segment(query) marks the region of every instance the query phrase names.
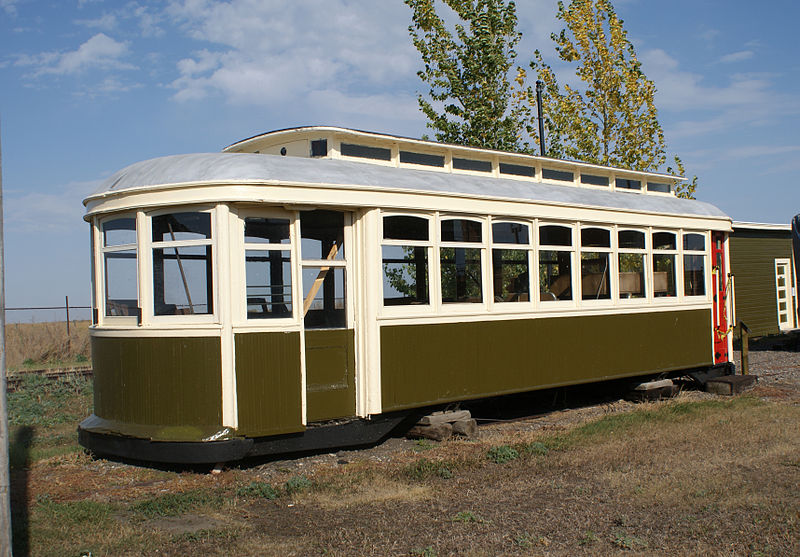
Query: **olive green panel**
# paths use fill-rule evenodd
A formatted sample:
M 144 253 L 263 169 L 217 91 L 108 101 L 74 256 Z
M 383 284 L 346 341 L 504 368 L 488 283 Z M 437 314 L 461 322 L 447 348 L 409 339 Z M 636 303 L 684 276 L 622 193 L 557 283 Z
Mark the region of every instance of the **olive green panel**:
M 776 334 L 780 332 L 777 315 L 777 296 L 775 280 L 775 259 L 792 259 L 792 244 L 789 232 L 736 231 L 730 238 L 730 256 L 731 270 L 735 277 L 736 320 L 745 322 L 753 335 Z
M 146 435 L 154 439 L 185 440 L 200 440 L 220 430 L 222 422 L 221 368 L 220 339 L 216 337 L 146 337 L 129 338 L 107 337 L 91 337 L 94 383 L 94 414 L 104 422 L 116 424 L 117 433 L 138 436 Z
M 303 431 L 302 418 L 300 347 L 300 332 L 263 332 L 259 333 L 244 333 L 235 335 L 235 358 L 238 413 L 238 432 L 248 436 L 260 436 Z
M 387 411 L 554 386 L 681 369 L 712 364 L 712 338 L 710 309 L 639 314 L 565 317 L 483 322 L 386 326 L 381 328 L 381 373 L 383 410 Z
M 351 416 L 355 415 L 355 376 L 354 331 L 350 329 L 319 329 L 305 331 L 305 354 L 307 397 L 307 421 L 311 422 Z

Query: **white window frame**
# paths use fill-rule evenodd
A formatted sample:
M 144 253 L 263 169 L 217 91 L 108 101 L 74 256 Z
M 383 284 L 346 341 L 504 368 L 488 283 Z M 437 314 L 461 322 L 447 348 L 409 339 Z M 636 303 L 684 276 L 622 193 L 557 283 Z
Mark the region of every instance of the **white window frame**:
M 653 303 L 658 304 L 679 304 L 682 299 L 682 260 L 680 252 L 682 238 L 680 234 L 680 230 L 672 229 L 652 228 L 649 235 L 649 245 L 650 257 L 648 262 L 650 266 L 650 283 L 652 286 L 652 294 Z M 674 255 L 674 274 L 675 294 L 671 296 L 662 296 L 656 297 L 655 292 L 655 257 L 658 255 Z M 654 236 L 659 233 L 667 233 L 672 234 L 675 238 L 675 249 L 656 249 L 654 240 Z
M 616 236 L 617 248 L 615 253 L 615 257 L 617 268 L 617 298 L 621 304 L 632 305 L 638 305 L 647 304 L 651 302 L 653 298 L 652 279 L 649 270 L 652 265 L 651 258 L 649 255 L 650 237 L 647 229 L 642 228 L 623 226 L 625 227 L 617 227 L 615 232 Z M 620 291 L 620 276 L 619 257 L 624 254 L 635 254 L 643 256 L 644 267 L 643 272 L 644 290 L 645 296 L 638 298 L 622 298 Z M 644 239 L 644 248 L 621 248 L 619 242 L 619 234 L 623 232 L 636 232 L 642 234 Z
M 680 290 L 682 297 L 688 300 L 708 300 L 710 296 L 712 288 L 710 281 L 710 275 L 709 271 L 710 267 L 710 239 L 708 231 L 682 230 L 680 234 L 680 241 L 679 245 L 681 253 L 680 259 L 681 263 L 681 267 Z M 685 262 L 684 257 L 688 255 L 703 256 L 704 288 L 705 293 L 702 295 L 687 295 L 685 291 L 685 284 L 684 267 Z M 688 250 L 684 249 L 684 237 L 687 235 L 698 235 L 702 237 L 704 241 L 704 250 Z
M 438 213 L 436 220 L 436 242 L 435 249 L 437 292 L 437 304 L 441 313 L 463 313 L 486 312 L 488 308 L 488 267 L 487 262 L 488 236 L 487 229 L 488 217 L 484 215 Z M 441 282 L 442 278 L 441 267 L 441 248 L 457 248 L 480 249 L 481 279 L 481 302 L 444 302 Z M 441 240 L 442 223 L 449 220 L 465 220 L 481 223 L 481 242 L 445 242 Z
M 178 324 L 182 325 L 219 323 L 221 297 L 219 291 L 218 261 L 220 256 L 219 241 L 219 230 L 217 220 L 217 205 L 189 205 L 181 206 L 162 207 L 145 213 L 144 241 L 140 242 L 142 248 L 147 250 L 147 256 L 142 258 L 144 263 L 142 276 L 146 277 L 146 287 L 140 286 L 140 291 L 147 295 L 141 297 L 140 302 L 142 308 L 143 320 L 154 325 L 163 325 Z M 211 281 L 211 300 L 214 312 L 207 314 L 155 315 L 154 300 L 154 274 L 153 255 L 154 249 L 165 247 L 196 247 L 198 246 L 211 246 L 211 276 L 207 278 Z M 152 242 L 152 219 L 159 216 L 176 213 L 195 213 L 210 213 L 211 238 L 207 239 L 159 242 Z
M 233 324 L 235 328 L 266 330 L 277 329 L 298 328 L 302 308 L 302 293 L 299 283 L 299 268 L 298 259 L 299 243 L 297 239 L 297 226 L 299 219 L 296 212 L 287 211 L 274 207 L 264 208 L 236 208 L 231 211 L 235 219 L 235 236 L 232 242 L 236 265 L 232 266 L 235 270 L 233 281 L 235 296 L 233 306 Z M 290 317 L 255 319 L 247 319 L 247 302 L 246 251 L 288 251 L 290 255 L 291 279 L 292 313 Z M 289 220 L 290 244 L 246 243 L 244 237 L 246 218 L 265 218 Z
M 490 217 L 487 228 L 489 235 L 489 244 L 487 262 L 489 281 L 488 290 L 492 293 L 489 297 L 489 311 L 530 311 L 534 308 L 535 300 L 534 282 L 538 284 L 538 280 L 534 281 L 533 276 L 538 277 L 538 268 L 534 274 L 535 250 L 535 244 L 534 237 L 536 233 L 536 227 L 534 222 L 519 219 L 498 217 Z M 493 253 L 494 249 L 526 251 L 528 264 L 528 286 L 529 292 L 527 301 L 497 301 L 494 289 L 494 264 Z M 518 224 L 528 227 L 528 242 L 524 244 L 510 244 L 499 242 L 495 242 L 493 232 L 493 224 Z
M 540 309 L 575 307 L 578 302 L 579 287 L 577 286 L 578 274 L 576 267 L 576 256 L 578 243 L 578 239 L 576 235 L 578 228 L 578 223 L 571 221 L 567 222 L 559 221 L 551 221 L 538 221 L 536 227 L 535 245 L 536 247 L 535 267 L 536 281 L 536 301 Z M 558 251 L 570 253 L 570 269 L 571 291 L 572 295 L 570 300 L 541 300 L 541 286 L 539 283 L 541 256 L 541 251 Z M 571 236 L 571 246 L 558 246 L 541 243 L 540 232 L 542 227 L 555 226 L 569 229 Z
M 617 272 L 617 264 L 615 255 L 616 239 L 614 225 L 592 223 L 588 222 L 580 222 L 578 228 L 578 232 L 576 240 L 578 247 L 577 251 L 578 255 L 578 267 L 577 271 L 579 283 L 577 290 L 579 294 L 578 299 L 579 303 L 584 306 L 612 305 L 618 297 L 618 287 L 616 278 Z M 608 260 L 608 299 L 583 299 L 582 260 L 583 253 L 603 253 L 607 254 Z M 584 247 L 582 241 L 582 234 L 584 230 L 589 230 L 591 229 L 606 230 L 609 235 L 609 245 L 606 247 L 594 247 L 590 246 Z
M 138 325 L 141 321 L 141 309 L 142 287 L 139 275 L 139 270 L 141 255 L 138 244 L 139 223 L 136 212 L 125 212 L 102 217 L 97 220 L 95 243 L 97 254 L 95 262 L 97 293 L 96 307 L 98 311 L 98 324 L 122 326 Z M 134 250 L 136 261 L 135 267 L 136 271 L 135 279 L 137 292 L 136 297 L 140 315 L 119 316 L 106 315 L 107 306 L 106 260 L 105 255 L 109 253 Z M 134 221 L 134 243 L 105 246 L 102 224 L 131 217 Z
M 415 316 L 436 314 L 440 306 L 440 288 L 438 270 L 438 248 L 434 251 L 436 243 L 436 213 L 427 213 L 408 211 L 379 211 L 379 229 L 380 239 L 378 244 L 379 250 L 377 258 L 381 280 L 378 299 L 379 316 Z M 383 286 L 384 277 L 383 268 L 383 246 L 402 246 L 425 247 L 428 261 L 427 275 L 429 300 L 427 304 L 417 304 L 390 306 L 384 305 Z M 397 216 L 405 216 L 425 219 L 428 224 L 428 241 L 387 239 L 383 238 L 383 222 L 385 217 L 394 217 Z

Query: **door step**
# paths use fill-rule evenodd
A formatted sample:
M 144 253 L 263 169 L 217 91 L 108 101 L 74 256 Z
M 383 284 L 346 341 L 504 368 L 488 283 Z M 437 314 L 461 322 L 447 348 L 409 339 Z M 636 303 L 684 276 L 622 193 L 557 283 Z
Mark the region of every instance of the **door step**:
M 637 384 L 626 394 L 625 399 L 632 401 L 648 401 L 659 400 L 663 398 L 670 398 L 676 395 L 679 391 L 679 387 L 670 379 L 665 379 L 661 380 L 651 381 Z

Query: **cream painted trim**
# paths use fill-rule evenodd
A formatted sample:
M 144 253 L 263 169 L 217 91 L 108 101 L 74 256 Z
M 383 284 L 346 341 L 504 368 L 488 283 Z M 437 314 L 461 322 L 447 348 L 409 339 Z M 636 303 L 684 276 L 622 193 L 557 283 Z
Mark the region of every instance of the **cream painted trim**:
M 230 212 L 229 207 L 224 204 L 219 204 L 211 217 L 216 220 L 216 260 L 218 264 L 217 279 L 215 291 L 215 297 L 219 305 L 216 309 L 222 326 L 220 347 L 221 353 L 222 415 L 223 425 L 234 429 L 238 428 L 238 409 L 235 358 L 235 348 L 233 340 L 231 321 L 232 299 L 234 295 L 232 276 L 232 269 L 231 230 L 234 217 Z M 214 236 L 212 228 L 212 240 Z
M 379 326 L 473 322 L 480 322 L 501 321 L 525 319 L 546 319 L 566 317 L 581 317 L 597 315 L 609 315 L 655 313 L 675 311 L 687 311 L 701 309 L 712 310 L 712 305 L 708 303 L 644 305 L 635 306 L 629 305 L 622 307 L 617 306 L 589 307 L 574 308 L 569 311 L 560 310 L 554 311 L 545 311 L 539 310 L 535 312 L 513 312 L 490 314 L 479 312 L 441 315 L 433 317 L 424 316 L 404 317 L 378 317 Z
M 435 211 L 483 214 L 513 215 L 518 218 L 545 217 L 554 219 L 600 221 L 624 224 L 663 226 L 673 228 L 681 227 L 731 231 L 731 221 L 726 217 L 714 217 L 698 215 L 675 215 L 626 209 L 612 209 L 585 205 L 535 201 L 487 196 L 472 196 L 443 192 L 401 190 L 394 188 L 375 189 L 351 186 L 316 184 L 280 184 L 269 180 L 249 183 L 182 184 L 130 189 L 87 199 L 87 218 L 98 213 L 136 209 L 164 208 L 176 205 L 207 204 L 227 201 L 234 202 L 261 203 L 272 205 L 311 205 L 315 207 L 335 206 L 341 208 L 379 207 L 388 211 L 399 210 Z
M 161 327 L 141 328 L 121 327 L 118 328 L 105 326 L 90 327 L 90 336 L 103 337 L 112 337 L 117 338 L 124 337 L 135 338 L 158 337 L 168 338 L 171 337 L 181 338 L 196 337 L 219 337 L 222 333 L 222 326 L 208 327 L 194 327 L 196 328 L 184 327 L 179 328 L 171 327 L 167 328 Z

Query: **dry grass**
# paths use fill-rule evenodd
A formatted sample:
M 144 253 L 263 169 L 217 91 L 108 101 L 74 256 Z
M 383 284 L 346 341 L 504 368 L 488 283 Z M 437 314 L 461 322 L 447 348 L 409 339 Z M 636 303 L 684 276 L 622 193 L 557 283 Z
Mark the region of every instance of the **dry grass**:
M 66 335 L 66 326 L 65 322 L 13 323 L 6 325 L 6 364 L 10 371 L 18 371 L 75 365 L 86 365 L 90 357 L 90 347 L 88 329 L 90 321 L 72 321 L 70 325 L 70 336 Z

